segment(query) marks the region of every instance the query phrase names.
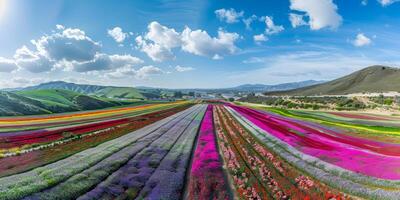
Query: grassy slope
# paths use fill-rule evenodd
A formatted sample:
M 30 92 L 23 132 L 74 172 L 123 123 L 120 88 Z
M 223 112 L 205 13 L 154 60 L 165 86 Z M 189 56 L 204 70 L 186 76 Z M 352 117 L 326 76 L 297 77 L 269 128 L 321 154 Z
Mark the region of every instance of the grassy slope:
M 138 90 L 134 88 L 130 88 L 126 87 L 127 88 L 121 87 L 122 88 L 112 87 L 106 87 L 106 88 L 99 90 L 94 93 L 94 95 L 102 97 L 113 98 L 133 99 L 143 99 L 145 98 Z
M 336 95 L 356 93 L 369 92 L 379 92 L 400 91 L 400 69 L 382 66 L 371 66 L 343 77 L 325 83 L 292 90 L 277 92 L 270 92 L 266 95 L 296 95 L 300 96 L 315 95 Z
M 99 96 L 100 97 L 130 99 L 138 99 L 142 100 L 148 98 L 156 98 L 160 96 L 159 92 L 153 90 L 153 91 L 148 90 L 129 87 L 118 87 L 108 86 L 90 85 L 70 83 L 61 81 L 51 82 L 45 83 L 35 86 L 25 88 L 23 91 L 48 90 L 56 90 L 54 89 L 72 91 L 81 93 L 82 94 Z
M 0 92 L 0 116 L 20 115 L 35 114 L 48 114 L 52 112 L 44 108 L 44 104 L 42 102 L 22 96 L 22 95 L 15 94 L 10 92 Z
M 10 92 L 0 92 L 0 116 L 19 115 L 44 114 L 65 112 L 98 109 L 116 106 L 126 105 L 138 102 L 129 100 L 123 101 L 112 99 L 102 98 L 85 95 L 76 92 L 58 89 L 47 89 L 45 90 L 41 90 L 19 91 L 14 93 Z

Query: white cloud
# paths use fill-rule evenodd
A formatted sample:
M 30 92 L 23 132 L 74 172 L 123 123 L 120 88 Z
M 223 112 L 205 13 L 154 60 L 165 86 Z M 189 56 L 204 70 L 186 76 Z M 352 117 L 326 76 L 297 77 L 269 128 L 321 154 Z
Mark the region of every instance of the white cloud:
M 263 34 L 257 34 L 259 35 L 254 35 L 253 38 L 255 42 L 259 44 L 259 43 L 267 41 L 269 39 Z
M 110 29 L 107 31 L 108 35 L 112 37 L 117 43 L 121 43 L 125 41 L 124 40 L 128 37 L 128 34 L 122 31 L 123 30 L 119 27 L 115 27 L 112 29 Z
M 143 52 L 147 54 L 153 61 L 160 62 L 167 60 L 171 60 L 171 59 L 175 58 L 175 57 L 170 49 L 167 48 L 155 43 L 150 43 L 145 40 L 142 36 L 139 36 L 135 39 L 139 49 Z
M 200 30 L 201 29 L 192 31 L 189 27 L 186 27 L 182 33 L 182 50 L 193 54 L 202 56 L 206 56 L 218 59 L 222 58 L 222 55 L 231 54 L 235 53 L 238 49 L 234 43 L 239 39 L 239 35 L 236 33 L 232 33 L 226 32 L 220 29 L 218 32 L 218 37 L 211 37 L 206 31 Z
M 353 45 L 359 47 L 365 46 L 371 44 L 371 39 L 364 35 L 363 33 L 361 33 L 357 34 L 357 35 L 354 41 L 353 40 Z
M 280 25 L 275 25 L 274 21 L 273 23 L 273 18 L 268 16 L 264 16 L 266 17 L 262 17 L 262 18 L 264 21 L 266 25 L 266 31 L 265 29 L 266 34 L 270 35 L 279 33 L 280 32 L 284 30 L 284 27 Z
M 63 25 L 57 24 L 56 27 L 58 30 L 64 30 L 65 28 Z
M 257 16 L 253 14 L 252 16 L 248 18 L 242 19 L 243 23 L 244 23 L 247 30 L 251 30 L 251 26 L 252 22 L 256 20 L 257 18 Z
M 130 55 L 117 55 L 119 54 L 111 55 L 106 54 L 98 53 L 100 54 L 96 54 L 94 59 L 92 60 L 82 62 L 72 61 L 73 62 L 63 61 L 59 62 L 56 64 L 56 68 L 60 68 L 65 70 L 66 71 L 89 72 L 98 71 L 111 70 L 126 67 L 131 67 L 143 63 L 143 60 L 140 59 L 136 57 L 134 57 Z
M 136 42 L 138 46 L 141 51 L 146 53 L 153 61 L 161 62 L 162 61 L 169 60 L 175 58 L 171 50 L 173 48 L 180 46 L 181 42 L 179 33 L 174 30 L 160 24 L 154 21 L 148 25 L 148 31 L 143 38 L 141 35 L 136 38 Z
M 232 33 L 226 32 L 221 29 L 218 32 L 218 37 L 211 37 L 206 31 L 198 29 L 193 31 L 188 27 L 187 27 L 180 33 L 171 28 L 162 25 L 157 22 L 151 22 L 148 27 L 148 32 L 143 36 L 136 37 L 137 46 L 141 51 L 146 53 L 153 61 L 161 62 L 175 58 L 172 49 L 180 47 L 183 51 L 201 56 L 204 56 L 221 59 L 223 55 L 235 53 L 237 49 L 235 43 L 239 38 L 238 33 Z
M 101 45 L 86 36 L 85 32 L 79 29 L 74 29 L 62 27 L 59 24 L 56 29 L 61 31 L 57 32 L 52 32 L 52 34 L 43 36 L 38 40 L 32 40 L 33 45 L 36 47 L 33 51 L 25 45 L 18 49 L 16 51 L 12 59 L 0 58 L 0 71 L 10 71 L 25 70 L 32 73 L 38 73 L 54 71 L 58 69 L 65 71 L 73 71 L 83 73 L 96 73 L 100 71 L 108 71 L 126 67 L 132 67 L 143 63 L 144 61 L 138 58 L 128 54 L 122 55 L 117 54 L 111 55 L 100 52 Z
M 133 77 L 137 79 L 148 79 L 150 76 L 155 75 L 163 74 L 165 72 L 164 71 L 157 67 L 150 65 L 148 66 L 144 66 L 142 67 L 137 70 L 132 67 L 133 66 L 128 66 L 122 67 L 110 72 L 105 74 L 105 77 L 113 79 L 117 79 Z
M 400 0 L 378 0 L 379 3 L 383 6 L 387 6 L 396 2 L 399 2 Z
M 0 72 L 11 72 L 17 70 L 17 66 L 14 60 L 10 59 L 5 59 L 7 58 L 0 57 Z
M 234 23 L 238 22 L 241 17 L 243 17 L 244 13 L 243 11 L 239 12 L 238 12 L 232 8 L 228 9 L 220 9 L 215 11 L 216 16 L 217 16 L 220 21 L 223 21 L 227 23 Z
M 192 67 L 184 67 L 179 65 L 178 64 L 175 68 L 176 71 L 181 72 L 192 71 L 196 69 Z
M 104 75 L 107 77 L 113 79 L 119 79 L 121 78 L 134 76 L 136 75 L 136 71 L 133 67 L 129 66 L 127 66 L 119 68 L 114 71 L 110 72 Z
M 293 28 L 295 28 L 299 26 L 308 25 L 308 23 L 302 18 L 305 16 L 301 15 L 292 13 L 289 14 L 289 19 Z
M 127 54 L 123 55 L 114 54 L 109 56 L 111 61 L 112 62 L 114 66 L 113 68 L 124 67 L 122 66 L 130 65 L 130 66 L 144 63 L 144 61 L 139 58 Z
M 309 23 L 311 30 L 318 30 L 327 27 L 334 29 L 338 28 L 341 24 L 342 18 L 337 12 L 337 7 L 332 0 L 290 0 L 291 6 L 290 4 L 290 9 L 298 11 L 303 12 L 309 17 Z
M 14 55 L 14 59 L 16 64 L 21 68 L 33 73 L 39 73 L 49 71 L 52 67 L 53 66 L 52 62 L 43 55 L 38 52 L 36 52 L 32 51 L 25 46 L 22 47 L 18 49 L 17 49 L 15 54 Z
M 160 68 L 150 65 L 149 66 L 145 66 L 140 68 L 140 69 L 136 71 L 136 73 L 135 77 L 139 79 L 145 79 L 152 75 L 162 74 L 163 72 Z
M 61 32 L 43 36 L 37 41 L 33 40 L 32 42 L 36 47 L 38 51 L 38 54 L 45 56 L 50 60 L 62 60 L 64 59 L 70 61 L 83 61 L 92 60 L 96 54 L 100 51 L 101 46 L 99 43 L 95 42 L 85 34 L 85 32 L 79 29 L 75 29 L 67 28 Z
M 165 26 L 163 26 L 157 22 L 154 21 L 149 24 L 148 28 L 148 32 L 145 36 L 145 39 L 149 40 L 153 42 L 169 49 L 180 46 L 181 42 L 179 33 L 174 30 L 173 28 L 169 28 Z

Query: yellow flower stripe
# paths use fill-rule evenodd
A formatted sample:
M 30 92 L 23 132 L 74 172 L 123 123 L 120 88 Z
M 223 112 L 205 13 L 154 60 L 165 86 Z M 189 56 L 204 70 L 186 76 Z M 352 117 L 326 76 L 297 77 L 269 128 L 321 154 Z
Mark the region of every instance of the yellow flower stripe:
M 45 123 L 57 121 L 64 121 L 81 119 L 85 118 L 89 118 L 100 117 L 110 115 L 115 115 L 127 113 L 134 111 L 137 111 L 149 109 L 153 109 L 167 106 L 176 105 L 187 103 L 186 101 L 179 101 L 177 102 L 157 104 L 144 105 L 135 107 L 130 107 L 111 109 L 104 110 L 98 111 L 92 111 L 81 113 L 72 114 L 58 115 L 53 116 L 49 115 L 43 116 L 39 116 L 32 118 L 28 117 L 26 118 L 16 117 L 15 119 L 11 118 L 4 119 L 0 119 L 0 125 L 21 125 L 37 123 Z

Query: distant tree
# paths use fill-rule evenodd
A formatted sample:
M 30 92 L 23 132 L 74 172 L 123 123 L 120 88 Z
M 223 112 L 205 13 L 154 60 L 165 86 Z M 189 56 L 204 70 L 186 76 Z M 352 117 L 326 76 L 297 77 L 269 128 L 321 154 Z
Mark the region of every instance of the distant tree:
M 195 92 L 190 92 L 189 91 L 188 96 L 193 96 L 194 97 L 195 96 Z
M 389 98 L 387 98 L 384 100 L 384 104 L 387 105 L 392 105 L 393 103 L 393 99 Z
M 177 98 L 182 98 L 183 95 L 181 91 L 177 91 L 175 92 L 174 93 L 174 97 Z
M 233 102 L 235 99 L 231 97 L 231 98 L 228 99 L 228 101 Z

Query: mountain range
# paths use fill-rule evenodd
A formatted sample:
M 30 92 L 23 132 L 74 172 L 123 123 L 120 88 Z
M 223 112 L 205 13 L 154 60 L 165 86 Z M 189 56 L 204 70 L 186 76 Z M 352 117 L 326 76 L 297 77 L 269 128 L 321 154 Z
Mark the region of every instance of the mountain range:
M 216 92 L 221 93 L 230 92 L 257 92 L 290 89 L 318 83 L 317 81 L 308 81 L 275 85 L 249 84 L 231 88 L 215 89 L 168 89 L 141 87 L 125 87 L 105 86 L 81 84 L 70 83 L 61 81 L 53 81 L 23 88 L 6 89 L 0 90 L 0 116 L 41 114 L 45 114 L 87 110 L 104 108 L 129 104 L 139 101 L 169 96 L 173 96 L 175 91 L 190 92 Z

